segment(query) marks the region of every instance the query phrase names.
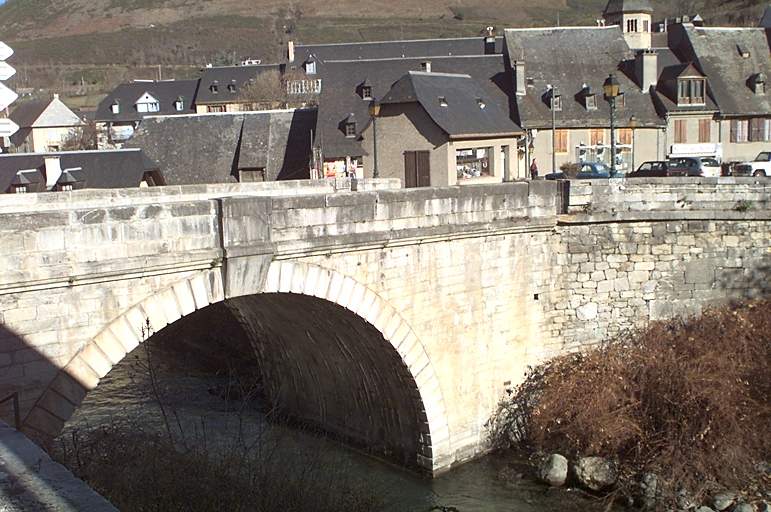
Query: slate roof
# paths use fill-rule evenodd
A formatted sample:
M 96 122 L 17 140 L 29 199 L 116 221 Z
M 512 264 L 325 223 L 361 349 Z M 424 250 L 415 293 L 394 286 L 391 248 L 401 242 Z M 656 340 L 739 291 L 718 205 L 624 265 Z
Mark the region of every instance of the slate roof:
M 522 130 L 511 121 L 509 113 L 489 97 L 488 92 L 469 75 L 410 71 L 397 81 L 381 101 L 383 105 L 399 103 L 419 103 L 433 121 L 452 139 L 480 137 L 509 136 L 521 134 Z
M 515 122 L 526 128 L 551 128 L 552 117 L 547 96 L 547 85 L 555 86 L 562 100 L 562 110 L 556 113 L 556 126 L 562 128 L 608 127 L 610 114 L 609 103 L 603 99 L 602 89 L 603 83 L 610 73 L 614 73 L 624 94 L 624 106 L 617 109 L 617 122 L 620 127 L 628 126 L 633 115 L 638 127 L 661 127 L 665 123 L 658 115 L 649 94 L 642 93 L 633 70 L 634 52 L 630 50 L 618 26 L 604 27 L 574 27 L 531 29 L 506 29 L 507 48 L 512 60 L 524 60 L 527 84 L 526 95 L 516 97 Z M 586 110 L 583 92 L 585 84 L 596 96 L 596 110 Z
M 138 121 L 149 115 L 178 115 L 195 113 L 194 102 L 198 85 L 198 80 L 166 80 L 162 81 L 135 81 L 119 85 L 99 103 L 94 118 L 96 122 L 123 122 Z M 160 102 L 160 112 L 144 113 L 137 112 L 134 104 L 146 91 Z M 180 96 L 184 101 L 184 109 L 180 112 L 176 110 L 174 103 Z M 120 111 L 117 115 L 112 113 L 111 107 L 116 100 L 120 103 Z
M 625 13 L 653 13 L 654 11 L 652 4 L 649 0 L 609 0 L 603 12 L 605 15 Z
M 492 52 L 498 54 L 502 53 L 504 42 L 501 36 L 495 37 L 495 48 L 487 48 L 484 35 L 476 37 L 432 39 L 368 42 L 296 45 L 295 50 L 295 64 L 302 64 L 312 55 L 317 59 L 323 62 L 338 61 L 428 57 L 482 55 Z
M 216 67 L 205 68 L 200 79 L 200 84 L 195 99 L 196 104 L 226 103 L 239 99 L 241 93 L 250 80 L 265 72 L 280 72 L 281 66 L 276 64 Z M 214 82 L 218 84 L 218 92 L 212 92 L 211 87 Z M 230 84 L 235 86 L 234 92 L 227 90 Z
M 61 170 L 79 168 L 79 172 L 73 172 L 74 176 L 85 181 L 78 188 L 126 188 L 139 186 L 146 171 L 159 171 L 157 163 L 153 162 L 140 150 L 135 149 L 129 150 L 118 150 L 82 151 L 50 153 L 20 153 L 0 155 L 0 192 L 8 192 L 11 184 L 20 170 L 34 169 L 41 178 L 45 165 L 45 158 L 59 157 Z M 42 178 L 42 188 L 38 191 L 43 191 L 45 182 Z
M 265 168 L 267 180 L 290 179 L 308 179 L 309 173 L 311 135 L 316 123 L 316 111 L 309 109 L 291 111 L 272 111 L 161 117 L 146 119 L 126 146 L 142 148 L 151 158 L 161 163 L 166 184 L 173 185 L 234 182 L 238 180 L 238 170 L 246 168 Z
M 677 78 L 687 71 L 704 76 L 691 62 L 682 62 L 671 49 L 657 49 L 658 81 L 651 95 L 659 115 L 663 117 L 668 113 L 681 112 L 681 113 L 694 112 L 714 113 L 719 109 L 711 97 L 707 94 L 704 105 L 677 105 Z
M 357 120 L 357 132 L 361 133 L 370 119 L 368 109 L 370 102 L 360 97 L 360 86 L 364 81 L 368 81 L 375 99 L 383 98 L 395 82 L 410 71 L 420 71 L 423 58 L 397 58 L 393 59 L 329 62 L 319 66 L 318 75 L 322 80 L 322 90 L 319 103 L 317 145 L 321 145 L 325 159 L 348 156 L 362 156 L 364 152 L 358 139 L 345 137 L 342 123 L 352 112 Z M 443 73 L 458 73 L 470 75 L 486 93 L 492 103 L 504 112 L 510 112 L 511 81 L 507 74 L 503 55 L 431 57 L 432 72 Z
M 765 9 L 764 13 L 761 18 L 759 25 L 759 27 L 761 27 L 769 29 L 771 28 L 771 5 L 768 5 Z
M 719 108 L 721 115 L 730 116 L 768 115 L 771 110 L 771 94 L 756 95 L 750 86 L 750 80 L 756 73 L 763 73 L 767 76 L 771 76 L 771 63 L 768 32 L 763 28 L 707 28 L 682 25 L 685 37 L 682 45 L 675 50 L 682 60 L 691 60 L 707 76 L 709 92 Z M 745 58 L 740 55 L 740 47 L 749 52 L 749 57 Z
M 29 101 L 19 104 L 11 113 L 10 117 L 20 128 L 35 128 L 77 126 L 82 125 L 83 121 L 57 97 L 52 98 L 54 99 Z

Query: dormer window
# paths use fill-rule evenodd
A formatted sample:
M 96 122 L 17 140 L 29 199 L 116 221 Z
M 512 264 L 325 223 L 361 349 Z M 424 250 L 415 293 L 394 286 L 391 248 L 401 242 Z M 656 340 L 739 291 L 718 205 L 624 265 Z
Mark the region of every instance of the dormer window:
M 372 98 L 372 87 L 368 85 L 363 85 L 361 88 L 361 95 L 362 99 L 367 100 L 371 100 Z
M 317 70 L 316 69 L 316 63 L 314 60 L 310 60 L 305 63 L 305 70 L 306 74 L 316 74 Z
M 212 82 L 209 88 L 211 93 L 216 94 L 217 94 L 219 90 L 219 86 L 217 81 L 213 81 L 215 82 Z
M 701 78 L 678 79 L 678 105 L 701 105 L 705 104 L 705 79 Z
M 746 46 L 739 44 L 741 45 L 737 45 L 737 49 L 739 54 L 742 58 L 747 59 L 751 56 L 751 54 L 749 50 Z
M 236 84 L 232 82 L 227 85 L 227 86 L 228 91 L 231 93 L 236 93 Z
M 438 98 L 439 104 L 442 107 L 446 107 L 449 105 L 445 96 L 441 96 Z
M 624 108 L 625 106 L 625 93 L 621 92 L 620 92 L 618 96 L 615 99 L 615 107 L 618 108 Z
M 175 99 L 174 106 L 175 110 L 179 112 L 184 110 L 184 100 L 182 97 L 178 97 L 176 101 Z
M 766 77 L 764 73 L 759 73 L 754 75 L 751 81 L 753 90 L 756 95 L 765 95 L 765 89 Z
M 594 94 L 588 94 L 585 98 L 585 105 L 587 110 L 597 110 L 596 95 Z
M 111 110 L 112 114 L 116 115 L 120 113 L 120 105 L 118 101 L 115 101 L 111 106 Z
M 26 185 L 13 185 L 13 192 L 17 194 L 26 193 L 27 193 L 27 189 Z
M 156 98 L 149 94 L 150 93 L 145 92 L 140 98 L 136 100 L 135 105 L 136 111 L 142 113 L 151 113 L 160 111 L 160 104 Z
M 345 123 L 345 136 L 348 138 L 352 138 L 356 136 L 356 125 L 355 121 L 349 121 Z

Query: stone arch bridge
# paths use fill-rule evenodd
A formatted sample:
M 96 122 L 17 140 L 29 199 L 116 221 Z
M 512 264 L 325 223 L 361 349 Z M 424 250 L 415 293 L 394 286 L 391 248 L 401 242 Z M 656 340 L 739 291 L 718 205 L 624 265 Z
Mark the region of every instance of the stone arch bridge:
M 211 305 L 224 302 L 248 333 L 272 400 L 281 410 L 350 441 L 435 474 L 488 450 L 489 421 L 502 395 L 520 382 L 528 365 L 660 318 L 699 312 L 707 304 L 768 292 L 771 259 L 771 182 L 734 178 L 554 183 L 538 182 L 403 190 L 388 180 L 359 183 L 358 191 L 335 189 L 334 184 L 313 182 L 179 187 L 115 191 L 85 191 L 0 198 L 0 395 L 20 392 L 24 431 L 43 444 L 55 437 L 91 388 L 143 340 L 142 327 L 148 321 L 155 332 Z

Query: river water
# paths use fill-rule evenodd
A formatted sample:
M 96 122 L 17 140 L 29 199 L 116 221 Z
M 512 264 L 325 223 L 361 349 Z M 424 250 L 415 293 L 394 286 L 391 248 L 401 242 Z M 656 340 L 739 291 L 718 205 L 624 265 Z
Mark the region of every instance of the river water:
M 66 426 L 63 436 L 70 436 L 75 429 L 81 431 L 126 420 L 139 422 L 145 430 L 164 432 L 164 419 L 153 390 L 157 388 L 172 430 L 189 443 L 205 443 L 211 448 L 226 449 L 225 445 L 240 435 L 247 443 L 259 438 L 275 443 L 278 439 L 282 450 L 293 450 L 303 454 L 312 454 L 321 463 L 342 471 L 382 498 L 387 512 L 424 512 L 436 505 L 451 506 L 462 512 L 513 512 L 601 510 L 600 504 L 572 491 L 551 489 L 528 478 L 520 478 L 518 474 L 526 472 L 526 465 L 514 453 L 494 454 L 463 465 L 435 479 L 430 479 L 395 466 L 309 432 L 268 422 L 265 414 L 258 405 L 250 402 L 227 400 L 221 396 L 228 380 L 203 369 L 180 368 L 164 362 L 167 356 L 161 351 L 153 352 L 157 376 L 154 387 L 146 371 L 147 355 L 139 348 L 113 369 L 87 398 Z

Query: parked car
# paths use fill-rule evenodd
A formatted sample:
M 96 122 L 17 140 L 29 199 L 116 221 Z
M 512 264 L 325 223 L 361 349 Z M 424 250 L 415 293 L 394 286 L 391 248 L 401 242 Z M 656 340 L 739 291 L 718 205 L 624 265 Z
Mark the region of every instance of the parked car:
M 643 163 L 634 171 L 625 176 L 631 178 L 644 177 L 666 177 L 670 175 L 668 171 L 668 165 L 666 161 L 648 161 Z
M 613 172 L 608 166 L 600 162 L 583 162 L 576 176 L 577 179 L 604 179 L 622 177 L 622 174 L 617 171 Z
M 721 164 L 713 157 L 678 157 L 676 158 L 670 158 L 668 162 L 669 176 L 704 177 L 720 177 L 722 174 Z
M 771 151 L 765 151 L 759 153 L 755 160 L 748 162 L 742 162 L 734 165 L 732 171 L 732 175 L 737 176 L 749 176 L 762 177 L 764 176 L 771 177 Z
M 568 179 L 568 177 L 562 170 L 554 172 L 545 175 L 543 179 L 550 180 L 559 180 Z

